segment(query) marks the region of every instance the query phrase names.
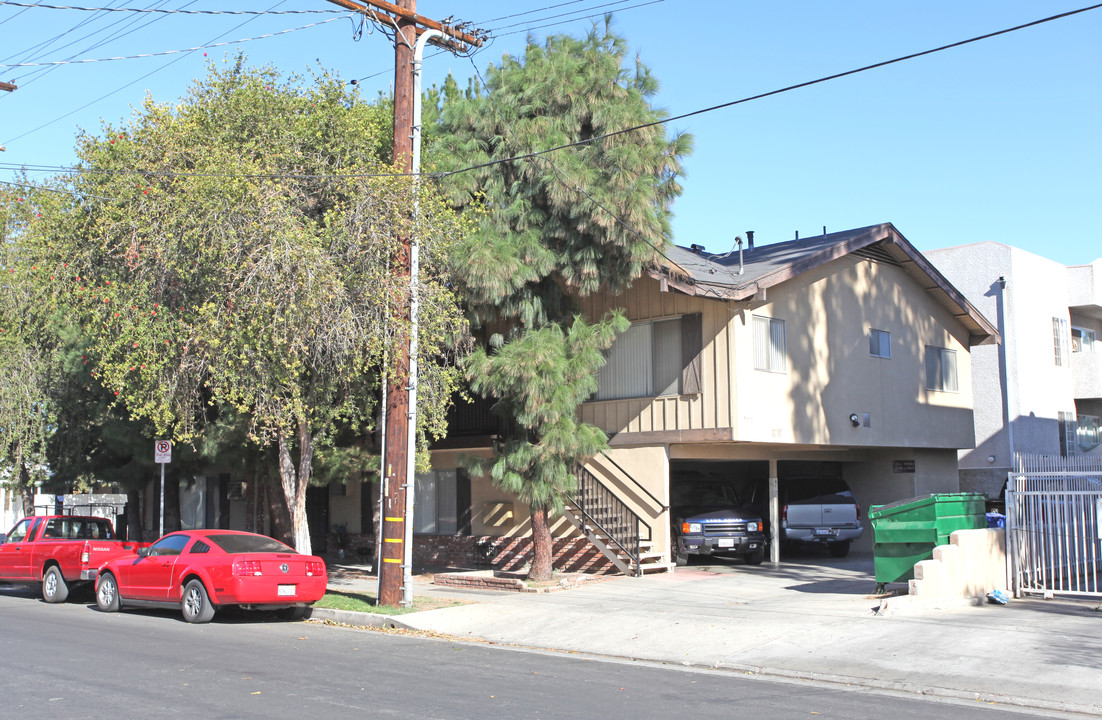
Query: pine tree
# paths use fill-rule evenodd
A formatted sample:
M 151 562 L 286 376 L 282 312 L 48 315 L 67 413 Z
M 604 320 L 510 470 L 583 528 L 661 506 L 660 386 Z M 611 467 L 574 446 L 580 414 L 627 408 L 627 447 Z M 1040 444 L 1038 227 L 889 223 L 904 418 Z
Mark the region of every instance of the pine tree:
M 465 366 L 473 390 L 496 401 L 495 410 L 505 417 L 510 428 L 494 460 L 472 464 L 473 474 L 488 472 L 495 484 L 516 494 L 531 507 L 535 557 L 528 577 L 543 581 L 551 576 L 551 541 L 548 518 L 575 491 L 575 467 L 607 447 L 607 438 L 598 428 L 577 422 L 577 409 L 597 388 L 596 373 L 616 335 L 630 324 L 617 311 L 592 324 L 576 316 L 576 298 L 605 289 L 616 293 L 640 275 L 669 237 L 670 204 L 679 193 L 680 160 L 692 147 L 688 135 L 665 136 L 662 112 L 649 105 L 658 85 L 642 62 L 625 69 L 626 42 L 610 31 L 608 18 L 602 33 L 596 26 L 584 39 L 553 35 L 542 46 L 530 42 L 523 58 L 504 57 L 500 66 L 489 66 L 484 87 L 475 85 L 463 93 L 448 85 L 432 155 L 440 169 L 478 168 L 447 176 L 444 189 L 454 204 L 486 213 L 478 231 L 461 243 L 455 256 L 461 293 L 486 343 Z M 554 152 L 533 157 L 529 153 L 562 147 Z

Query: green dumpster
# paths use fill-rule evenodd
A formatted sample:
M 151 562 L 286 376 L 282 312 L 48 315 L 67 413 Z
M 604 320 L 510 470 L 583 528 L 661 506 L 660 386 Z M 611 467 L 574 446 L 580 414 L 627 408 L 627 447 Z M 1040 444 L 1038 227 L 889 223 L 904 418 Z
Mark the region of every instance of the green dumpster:
M 948 544 L 950 533 L 962 529 L 987 528 L 985 497 L 982 493 L 937 493 L 912 498 L 885 505 L 870 507 L 869 518 L 873 532 L 874 567 L 878 592 L 888 583 L 908 581 L 914 577 L 914 564 L 932 557 L 933 549 L 938 545 Z

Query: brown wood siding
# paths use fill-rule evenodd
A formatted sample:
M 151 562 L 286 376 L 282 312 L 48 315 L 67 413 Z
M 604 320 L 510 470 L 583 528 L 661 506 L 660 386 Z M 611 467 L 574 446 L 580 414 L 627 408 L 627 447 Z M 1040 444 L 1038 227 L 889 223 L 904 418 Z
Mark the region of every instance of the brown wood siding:
M 676 317 L 701 312 L 703 389 L 701 393 L 688 395 L 601 401 L 582 405 L 581 419 L 613 434 L 624 433 L 663 432 L 728 428 L 733 427 L 731 330 L 728 326 L 731 315 L 725 302 L 691 297 L 675 292 L 661 292 L 658 281 L 643 277 L 631 288 L 617 296 L 602 293 L 582 299 L 579 304 L 583 315 L 590 319 L 599 319 L 610 309 L 621 308 L 632 322 Z

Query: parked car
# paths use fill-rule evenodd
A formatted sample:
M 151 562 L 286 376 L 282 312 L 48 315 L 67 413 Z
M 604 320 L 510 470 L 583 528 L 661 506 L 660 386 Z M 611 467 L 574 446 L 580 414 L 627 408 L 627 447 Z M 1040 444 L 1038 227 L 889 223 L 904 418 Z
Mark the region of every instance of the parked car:
M 671 547 L 675 565 L 686 565 L 690 555 L 720 555 L 741 556 L 749 565 L 760 565 L 764 559 L 766 542 L 762 520 L 758 512 L 744 505 L 733 487 L 726 483 L 706 480 L 675 482 L 671 487 Z
M 287 618 L 296 619 L 303 615 L 306 608 L 326 594 L 327 570 L 323 558 L 299 554 L 292 548 L 270 537 L 240 531 L 205 529 L 170 533 L 133 555 L 114 559 L 101 567 L 96 585 L 96 604 L 101 611 L 112 612 L 130 606 L 179 608 L 188 623 L 208 623 L 220 607 L 233 606 L 253 610 L 284 610 Z
M 102 564 L 117 556 L 124 555 L 129 556 L 145 544 L 118 540 L 109 519 L 91 516 L 55 516 L 32 516 L 22 519 L 6 535 L 0 535 L 0 580 L 31 583 L 41 581 L 43 599 L 49 603 L 65 602 L 72 590 L 83 584 L 91 584 Z
M 860 508 L 851 490 L 841 477 L 797 477 L 781 479 L 779 485 L 781 512 L 781 537 L 783 542 L 825 546 L 833 557 L 845 557 L 850 549 L 851 542 L 862 535 L 863 529 L 860 518 Z

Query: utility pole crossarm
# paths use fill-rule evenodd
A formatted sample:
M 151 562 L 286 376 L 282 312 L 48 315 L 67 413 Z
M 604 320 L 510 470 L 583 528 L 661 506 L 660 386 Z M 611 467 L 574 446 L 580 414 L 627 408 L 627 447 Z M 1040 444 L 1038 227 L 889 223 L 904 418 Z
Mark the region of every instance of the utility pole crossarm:
M 384 0 L 364 0 L 364 4 L 350 0 L 327 0 L 330 2 L 346 9 L 365 14 L 371 17 L 386 20 L 397 28 L 397 18 L 414 23 L 419 33 L 426 29 L 433 29 L 441 32 L 451 39 L 479 47 L 483 44 L 483 40 L 476 36 L 460 31 L 445 24 L 425 17 Z M 437 44 L 453 49 L 457 49 L 443 38 L 432 43 Z M 379 10 L 390 15 L 380 15 Z
M 4 91 L 11 92 L 17 90 L 18 86 L 14 84 L 0 81 L 0 91 Z

